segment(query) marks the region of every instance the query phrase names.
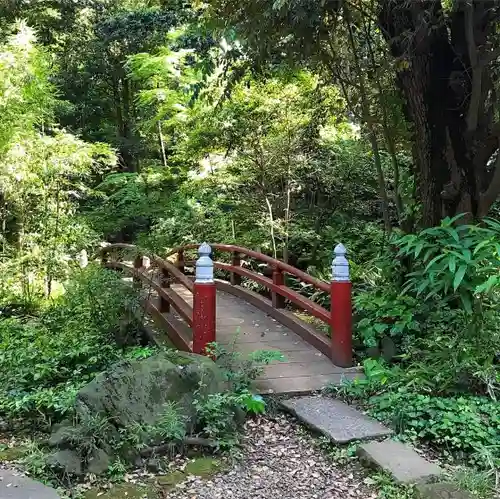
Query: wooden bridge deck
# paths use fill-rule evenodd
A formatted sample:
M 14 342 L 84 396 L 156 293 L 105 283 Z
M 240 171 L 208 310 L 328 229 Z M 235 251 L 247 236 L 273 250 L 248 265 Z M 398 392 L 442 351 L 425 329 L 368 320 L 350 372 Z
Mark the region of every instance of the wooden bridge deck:
M 285 362 L 275 362 L 266 367 L 264 374 L 257 379 L 256 388 L 260 393 L 291 394 L 308 393 L 319 390 L 332 383 L 339 385 L 344 378 L 350 379 L 360 375 L 359 370 L 355 368 L 344 369 L 336 366 L 324 355 L 291 330 L 246 301 L 242 299 L 225 292 L 217 291 L 217 342 L 230 351 L 240 352 L 245 355 L 258 350 L 277 350 L 285 356 Z M 192 295 L 184 286 L 173 285 L 174 290 L 188 302 L 192 305 Z

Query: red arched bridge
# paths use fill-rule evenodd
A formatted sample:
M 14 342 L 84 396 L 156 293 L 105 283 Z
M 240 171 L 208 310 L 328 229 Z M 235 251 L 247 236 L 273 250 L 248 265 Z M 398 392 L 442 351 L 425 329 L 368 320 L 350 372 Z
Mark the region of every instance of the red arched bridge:
M 233 245 L 204 243 L 187 245 L 173 249 L 164 258 L 149 254 L 132 245 L 124 244 L 111 244 L 99 250 L 103 266 L 123 271 L 131 277 L 135 287 L 141 290 L 145 312 L 156 322 L 157 329 L 166 333 L 170 342 L 181 350 L 205 353 L 207 344 L 214 342 L 243 354 L 258 350 L 278 350 L 284 354 L 285 361 L 267 367 L 264 375 L 258 380 L 257 387 L 261 392 L 298 393 L 318 390 L 330 383 L 338 383 L 344 378 L 352 378 L 359 374 L 358 369 L 352 368 L 351 299 L 351 286 L 345 248 L 341 244 L 335 248 L 332 266 L 332 279 L 330 283 L 319 280 L 292 266 L 256 251 Z M 298 284 L 329 296 L 330 311 L 286 285 L 287 275 Z M 330 336 L 297 317 L 297 311 L 303 311 L 325 325 Z

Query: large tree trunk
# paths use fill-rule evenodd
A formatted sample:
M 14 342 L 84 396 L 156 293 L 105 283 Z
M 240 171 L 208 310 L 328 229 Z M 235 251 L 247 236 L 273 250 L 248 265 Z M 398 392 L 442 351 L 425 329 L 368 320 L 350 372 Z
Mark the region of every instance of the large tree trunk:
M 437 225 L 443 216 L 452 216 L 459 212 L 471 212 L 473 217 L 484 215 L 491 205 L 490 199 L 497 197 L 500 189 L 492 189 L 490 160 L 498 146 L 498 140 L 491 136 L 495 127 L 492 123 L 493 114 L 488 97 L 491 85 L 488 81 L 487 64 L 494 59 L 493 53 L 485 52 L 487 38 L 499 13 L 494 0 L 475 3 L 459 2 L 452 13 L 450 27 L 446 23 L 440 0 L 393 0 L 382 1 L 379 22 L 392 53 L 397 59 L 399 84 L 407 104 L 407 114 L 413 125 L 415 146 L 414 150 L 417 178 L 417 192 L 422 205 L 422 222 L 424 226 Z M 486 150 L 486 142 L 491 144 Z

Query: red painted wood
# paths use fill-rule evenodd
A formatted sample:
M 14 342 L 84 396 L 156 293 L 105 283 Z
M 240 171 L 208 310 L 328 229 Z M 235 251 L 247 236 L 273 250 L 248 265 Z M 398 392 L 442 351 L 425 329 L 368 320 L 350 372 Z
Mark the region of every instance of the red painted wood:
M 319 280 L 294 267 L 259 252 L 233 245 L 211 244 L 212 249 L 232 253 L 232 265 L 215 261 L 213 266 L 231 273 L 231 283 L 238 286 L 242 276 L 266 287 L 271 291 L 275 308 L 283 307 L 286 299 L 331 326 L 332 332 L 331 351 L 332 359 L 338 366 L 345 367 L 352 365 L 352 319 L 351 286 L 350 282 L 334 282 L 330 284 Z M 199 353 L 203 352 L 208 342 L 215 341 L 215 287 L 210 284 L 196 284 L 181 272 L 185 265 L 185 251 L 198 249 L 197 243 L 173 249 L 168 255 L 178 253 L 177 265 L 156 256 L 152 258 L 154 264 L 171 275 L 175 281 L 180 283 L 194 293 L 194 302 L 193 313 L 180 305 L 179 299 L 186 303 L 179 295 L 173 298 L 169 289 L 168 303 L 174 306 L 185 319 L 190 314 L 193 331 L 193 341 Z M 322 291 L 331 293 L 331 313 L 320 306 L 284 285 L 284 273 L 292 275 Z M 273 268 L 273 280 L 241 267 L 241 254 L 268 264 Z M 114 244 L 101 249 L 99 254 L 105 266 L 113 268 L 123 268 L 128 266 L 115 262 L 108 262 L 115 249 L 137 250 L 133 245 L 123 244 Z M 160 289 L 159 294 L 163 297 L 164 290 L 156 284 Z
M 260 261 L 267 263 L 272 267 L 276 267 L 289 274 L 297 277 L 304 282 L 310 284 L 316 288 L 328 293 L 331 290 L 329 284 L 317 279 L 298 269 L 290 265 L 256 251 L 241 247 L 232 245 L 218 244 L 209 243 L 213 250 L 218 250 L 232 253 L 237 252 Z M 192 244 L 172 249 L 166 256 L 169 256 L 179 252 L 198 248 L 198 244 Z
M 177 293 L 171 289 L 163 289 L 160 284 L 156 282 L 142 272 L 126 264 L 119 262 L 108 262 L 104 267 L 129 271 L 132 276 L 140 280 L 149 287 L 157 292 L 160 298 L 168 302 L 190 326 L 193 321 L 193 308 Z
M 284 297 L 275 291 L 272 291 L 272 304 L 274 308 L 285 308 L 285 301 Z M 284 274 L 278 267 L 273 270 L 273 282 L 274 286 L 278 286 L 280 287 L 284 286 Z
M 146 255 L 144 256 L 149 256 L 152 264 L 154 264 L 161 269 L 166 269 L 175 281 L 183 285 L 192 292 L 193 290 L 193 283 L 173 264 L 167 260 L 161 258 L 156 255 Z M 122 249 L 137 253 L 138 249 L 136 246 L 123 243 L 116 243 L 104 247 L 99 250 L 97 254 L 104 258 L 106 254 L 109 254 L 118 249 Z
M 167 260 L 155 256 L 153 260 L 156 265 L 160 268 L 166 269 L 176 282 L 180 283 L 190 291 L 193 292 L 194 288 L 194 283 L 185 275 L 173 264 Z
M 194 283 L 193 306 L 193 353 L 202 354 L 206 353 L 206 348 L 208 344 L 216 341 L 216 288 L 215 283 Z
M 232 257 L 232 266 L 237 267 L 241 267 L 241 254 L 238 252 L 233 252 Z M 241 276 L 235 272 L 231 272 L 230 277 L 230 281 L 232 285 L 241 285 Z
M 332 335 L 331 352 L 331 357 L 334 363 L 341 367 L 348 367 L 352 366 L 352 313 L 351 292 L 352 284 L 349 282 L 332 281 L 331 286 L 331 331 Z
M 168 272 L 165 268 L 160 268 L 161 289 L 166 290 L 170 287 L 170 282 Z M 170 312 L 170 303 L 163 295 L 161 292 L 160 297 L 160 312 L 165 313 Z
M 159 308 L 154 304 L 152 300 L 144 300 L 143 306 L 146 312 L 151 315 L 159 327 L 168 332 L 168 337 L 177 348 L 184 351 L 192 351 L 186 330 L 184 332 L 182 323 L 176 319 L 170 314 L 167 315 L 160 312 Z M 185 324 L 184 328 L 188 328 Z
M 304 310 L 310 313 L 327 324 L 330 324 L 330 313 L 325 309 L 311 300 L 284 286 L 276 286 L 271 279 L 244 268 L 239 268 L 219 262 L 214 262 L 214 267 L 231 272 L 236 272 L 242 276 L 252 280 L 284 297 Z

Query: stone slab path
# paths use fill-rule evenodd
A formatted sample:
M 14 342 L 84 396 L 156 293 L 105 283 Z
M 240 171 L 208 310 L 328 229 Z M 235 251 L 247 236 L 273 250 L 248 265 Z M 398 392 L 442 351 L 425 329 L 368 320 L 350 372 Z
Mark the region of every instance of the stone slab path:
M 432 484 L 419 484 L 416 488 L 421 499 L 473 499 L 473 496 L 469 493 L 458 488 L 455 484 L 449 483 L 436 483 Z
M 305 394 L 320 390 L 329 384 L 339 385 L 345 379 L 351 379 L 362 375 L 357 368 L 344 369 L 336 366 L 324 355 L 294 332 L 267 315 L 262 311 L 242 299 L 225 292 L 217 291 L 217 342 L 229 350 L 246 354 L 259 350 L 277 350 L 285 356 L 285 362 L 276 362 L 266 368 L 264 374 L 257 379 L 256 388 L 261 394 Z M 192 293 L 182 286 L 173 284 L 172 288 L 192 306 Z
M 281 402 L 285 408 L 308 426 L 324 435 L 337 444 L 345 444 L 355 440 L 364 440 L 385 437 L 392 434 L 391 430 L 373 419 L 366 416 L 341 401 L 326 397 L 309 396 L 285 400 Z
M 442 475 L 443 471 L 440 467 L 433 463 L 429 462 L 422 457 L 411 447 L 400 442 L 389 440 L 379 442 L 371 442 L 361 445 L 358 449 L 358 455 L 360 459 L 368 464 L 387 472 L 397 481 L 404 484 L 425 483 L 432 481 Z
M 10 470 L 0 469 L 0 499 L 60 499 L 60 497 L 55 490 L 46 486 L 27 477 L 21 476 Z

